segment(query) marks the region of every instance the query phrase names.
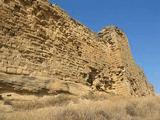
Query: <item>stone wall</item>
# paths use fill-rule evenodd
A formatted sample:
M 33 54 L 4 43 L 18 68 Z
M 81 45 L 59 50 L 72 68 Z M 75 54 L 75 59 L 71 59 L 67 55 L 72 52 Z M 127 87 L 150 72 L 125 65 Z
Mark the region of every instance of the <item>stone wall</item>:
M 122 94 L 138 96 L 144 96 L 149 95 L 153 93 L 153 89 L 152 86 L 149 85 L 143 71 L 137 66 L 131 54 L 129 47 L 128 40 L 125 34 L 118 28 L 114 26 L 111 26 L 104 29 L 100 32 L 98 34 L 101 39 L 101 43 L 102 42 L 106 45 L 107 53 L 108 53 L 107 58 L 109 63 L 110 69 L 110 70 L 109 74 L 115 84 L 112 85 L 112 86 L 118 94 Z
M 73 83 L 77 86 L 84 85 L 88 90 L 95 91 L 103 91 L 109 93 L 125 95 L 137 95 L 139 96 L 152 94 L 153 92 L 146 80 L 143 73 L 134 62 L 129 51 L 128 42 L 124 34 L 118 29 L 114 27 L 110 27 L 101 31 L 100 33 L 96 34 L 83 25 L 73 19 L 69 16 L 61 9 L 58 6 L 49 4 L 46 0 L 2 0 L 0 3 L 0 86 L 2 90 L 9 89 L 10 86 L 15 91 L 45 92 L 49 94 L 50 89 L 55 89 L 52 87 L 48 87 L 56 81 L 63 82 L 68 85 L 68 91 L 71 92 L 75 91 L 70 84 Z

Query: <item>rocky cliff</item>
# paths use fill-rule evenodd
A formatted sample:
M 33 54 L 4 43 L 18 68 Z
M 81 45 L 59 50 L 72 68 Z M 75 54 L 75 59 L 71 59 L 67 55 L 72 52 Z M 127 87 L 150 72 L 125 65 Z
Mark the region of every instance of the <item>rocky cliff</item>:
M 77 95 L 83 95 L 89 92 L 102 92 L 106 94 L 122 95 L 129 96 L 142 96 L 153 95 L 154 93 L 152 86 L 148 83 L 143 71 L 137 66 L 132 57 L 129 47 L 127 37 L 119 28 L 112 26 L 107 27 L 98 33 L 95 33 L 80 23 L 73 19 L 65 12 L 57 6 L 49 4 L 46 0 L 1 0 L 0 3 L 0 93 L 9 92 L 28 94 L 56 94 L 63 93 Z

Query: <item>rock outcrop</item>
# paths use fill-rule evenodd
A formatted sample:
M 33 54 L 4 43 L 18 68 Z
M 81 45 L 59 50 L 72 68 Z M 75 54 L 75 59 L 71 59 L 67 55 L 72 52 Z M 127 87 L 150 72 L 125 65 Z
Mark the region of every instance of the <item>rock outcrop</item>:
M 99 91 L 110 94 L 130 96 L 142 96 L 153 95 L 154 93 L 153 87 L 149 84 L 143 72 L 136 64 L 133 59 L 128 45 L 128 41 L 126 36 L 119 28 L 112 26 L 107 27 L 98 33 L 95 33 L 69 16 L 61 9 L 58 6 L 49 4 L 46 0 L 1 0 L 0 3 L 0 93 L 9 92 L 13 92 L 27 94 L 54 94 L 63 93 L 77 95 L 83 95 L 89 92 L 95 92 Z

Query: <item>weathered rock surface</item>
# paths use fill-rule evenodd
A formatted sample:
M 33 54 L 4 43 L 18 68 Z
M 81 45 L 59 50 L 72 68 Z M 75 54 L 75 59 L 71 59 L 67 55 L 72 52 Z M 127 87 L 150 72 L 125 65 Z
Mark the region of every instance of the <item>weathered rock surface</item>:
M 152 87 L 148 82 L 142 70 L 137 66 L 132 57 L 128 44 L 127 36 L 119 29 L 117 27 L 111 26 L 104 29 L 100 33 L 95 33 L 83 25 L 73 19 L 57 6 L 49 4 L 46 0 L 1 0 L 0 3 L 0 93 L 9 92 L 14 92 L 24 94 L 54 94 L 63 93 L 77 95 L 83 95 L 89 92 L 95 92 L 99 91 L 110 94 L 131 96 L 142 96 L 153 95 L 154 91 Z

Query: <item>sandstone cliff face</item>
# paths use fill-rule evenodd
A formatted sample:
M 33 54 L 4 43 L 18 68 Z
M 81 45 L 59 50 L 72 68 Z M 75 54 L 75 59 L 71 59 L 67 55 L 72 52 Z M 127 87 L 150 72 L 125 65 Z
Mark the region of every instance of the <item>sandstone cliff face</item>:
M 53 94 L 64 93 L 78 95 L 83 95 L 89 92 L 95 92 L 100 91 L 106 93 L 118 95 L 127 95 L 140 96 L 153 95 L 154 93 L 152 86 L 147 81 L 143 72 L 135 63 L 130 52 L 127 38 L 123 32 L 119 29 L 117 27 L 111 26 L 104 29 L 100 32 L 96 34 L 83 25 L 71 18 L 62 10 L 58 6 L 49 4 L 46 0 L 1 0 L 0 3 L 0 93 L 7 92 L 12 92 L 30 94 Z

